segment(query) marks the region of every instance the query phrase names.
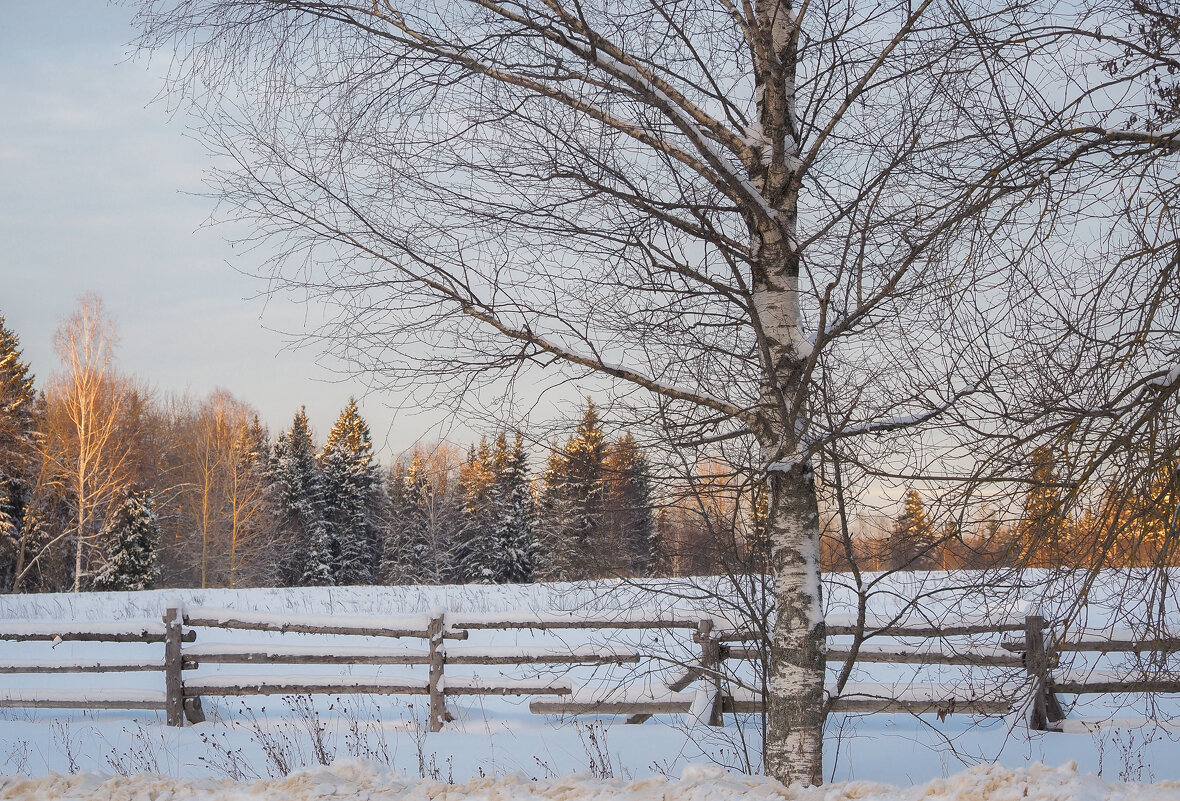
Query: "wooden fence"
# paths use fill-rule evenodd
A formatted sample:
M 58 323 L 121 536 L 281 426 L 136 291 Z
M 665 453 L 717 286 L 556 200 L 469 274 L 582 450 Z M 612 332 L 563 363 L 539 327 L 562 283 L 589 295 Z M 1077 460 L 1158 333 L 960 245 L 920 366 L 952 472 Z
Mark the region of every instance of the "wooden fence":
M 720 726 L 724 714 L 760 713 L 764 707 L 757 684 L 735 678 L 743 663 L 762 660 L 759 638 L 694 613 L 606 616 L 522 613 L 477 615 L 447 614 L 441 610 L 406 618 L 309 616 L 293 617 L 231 610 L 169 608 L 161 621 L 48 625 L 44 623 L 0 623 L 0 640 L 164 644 L 161 659 L 8 660 L 0 663 L 0 674 L 164 672 L 164 690 L 0 690 L 0 707 L 160 709 L 173 727 L 204 720 L 201 697 L 312 694 L 375 694 L 420 695 L 429 697 L 429 729 L 437 732 L 449 718 L 446 702 L 448 696 L 533 696 L 529 711 L 539 714 L 622 714 L 634 725 L 657 715 L 688 715 L 703 723 Z M 1062 642 L 1049 634 L 1044 618 L 1032 615 L 1023 620 L 984 625 L 881 625 L 853 645 L 831 644 L 828 662 L 946 665 L 991 668 L 1024 677 L 1019 693 L 921 684 L 875 685 L 848 683 L 829 689 L 829 712 L 1004 715 L 1027 704 L 1032 729 L 1052 729 L 1064 716 L 1057 694 L 1180 692 L 1180 681 L 1053 677 L 1062 651 L 1129 652 L 1180 652 L 1180 640 L 1168 637 L 1148 640 L 1085 638 Z M 563 631 L 659 630 L 674 638 L 690 634 L 697 657 L 674 660 L 679 667 L 667 682 L 656 684 L 580 687 L 554 669 L 549 677 L 481 679 L 473 676 L 443 676 L 447 665 L 567 666 L 647 663 L 645 674 L 670 667 L 667 647 L 654 651 L 604 645 L 483 647 L 445 646 L 446 641 L 465 641 L 473 630 Z M 426 666 L 426 678 L 252 675 L 184 676 L 201 665 L 389 665 Z M 205 635 L 214 629 L 423 641 L 420 647 L 205 642 Z M 947 646 L 950 638 L 1018 634 L 1024 635 L 991 648 Z M 857 633 L 856 626 L 829 624 L 829 637 L 846 638 Z M 923 641 L 923 645 L 872 645 L 879 638 Z M 678 643 L 686 654 L 690 642 Z
M 1166 636 L 1137 637 L 1133 632 L 1104 630 L 1094 633 L 1083 631 L 1070 638 L 1045 636 L 1045 620 L 1032 617 L 1024 642 L 1012 641 L 1003 643 L 1004 648 L 1013 652 L 1022 651 L 1029 665 L 1029 673 L 1035 678 L 1029 722 L 1032 729 L 1057 730 L 1066 716 L 1056 695 L 1131 694 L 1180 694 L 1180 680 L 1171 672 L 1160 669 L 1167 658 L 1180 652 L 1180 637 Z M 1059 671 L 1055 674 L 1063 653 L 1078 653 L 1151 655 L 1156 666 L 1149 675 L 1131 676 L 1124 670 L 1111 674 L 1093 669 Z
M 724 714 L 758 714 L 764 710 L 762 693 L 748 682 L 734 681 L 736 673 L 725 664 L 730 660 L 760 662 L 765 668 L 763 648 L 748 643 L 763 641 L 760 633 L 715 628 L 714 620 L 703 620 L 693 635 L 701 650 L 698 662 L 685 667 L 653 699 L 636 699 L 609 688 L 598 697 L 534 701 L 529 705 L 532 712 L 555 714 L 629 714 L 628 723 L 642 723 L 657 714 L 686 714 L 713 725 L 720 725 Z M 1022 656 L 971 649 L 946 649 L 947 638 L 1025 631 L 1027 621 L 983 625 L 920 626 L 888 624 L 868 631 L 866 639 L 881 638 L 934 640 L 940 647 L 934 651 L 927 647 L 896 645 L 876 647 L 861 643 L 859 647 L 830 646 L 827 652 L 828 663 L 878 663 L 990 667 L 1032 670 Z M 941 686 L 908 682 L 903 685 L 850 683 L 838 688 L 829 687 L 828 711 L 849 713 L 970 714 L 1007 715 L 1022 699 L 959 687 L 949 693 Z M 858 629 L 852 625 L 828 624 L 828 637 L 845 637 L 857 634 Z M 684 692 L 694 683 L 701 685 L 695 692 Z

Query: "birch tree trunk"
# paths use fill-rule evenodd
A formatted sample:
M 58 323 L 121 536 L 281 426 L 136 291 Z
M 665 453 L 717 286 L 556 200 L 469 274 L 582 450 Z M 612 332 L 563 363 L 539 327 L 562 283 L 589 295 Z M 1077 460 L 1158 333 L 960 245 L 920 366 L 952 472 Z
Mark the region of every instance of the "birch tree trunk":
M 763 372 L 758 420 L 755 431 L 768 473 L 769 509 L 767 523 L 776 610 L 770 656 L 764 752 L 767 772 L 784 782 L 821 785 L 824 700 L 825 640 L 819 574 L 819 517 L 812 467 L 801 438 L 806 429 L 806 370 L 812 347 L 804 334 L 799 293 L 800 259 L 797 230 L 801 174 L 799 126 L 795 113 L 798 19 L 791 0 L 761 0 L 756 7 L 759 34 L 755 51 L 755 96 L 763 141 L 759 163 L 751 165 L 751 179 L 776 213 L 761 224 L 748 216 L 755 258 L 752 293 Z
M 818 558 L 818 515 L 811 466 L 802 462 L 785 471 L 773 471 L 770 476 L 770 506 L 768 523 L 776 609 L 769 665 L 768 725 L 764 747 L 767 772 L 786 783 L 822 784 L 822 746 L 824 718 L 825 634 L 822 613 Z
M 128 433 L 120 430 L 130 389 L 111 370 L 115 337 L 113 322 L 107 316 L 98 296 L 86 295 L 79 300 L 78 308 L 61 322 L 55 334 L 55 348 L 63 362 L 65 373 L 52 381 L 47 394 L 52 417 L 60 410 L 61 424 L 50 425 L 51 431 L 44 452 L 54 471 L 71 485 L 75 507 L 74 573 L 72 590 L 76 593 L 81 590 L 89 562 L 88 548 L 93 548 L 100 515 L 129 480 L 131 443 L 120 440 Z

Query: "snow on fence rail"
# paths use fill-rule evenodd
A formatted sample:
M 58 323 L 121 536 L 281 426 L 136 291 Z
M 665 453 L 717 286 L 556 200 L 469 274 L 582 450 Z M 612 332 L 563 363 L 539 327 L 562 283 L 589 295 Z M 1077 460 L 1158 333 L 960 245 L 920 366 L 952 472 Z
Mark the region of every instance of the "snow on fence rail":
M 746 644 L 761 637 L 726 627 L 723 621 L 694 612 L 625 612 L 615 616 L 548 613 L 448 614 L 439 608 L 428 614 L 402 617 L 293 616 L 198 607 L 169 609 L 161 620 L 86 623 L 0 622 L 0 640 L 65 642 L 164 643 L 164 656 L 158 659 L 107 659 L 9 660 L 0 662 L 0 674 L 163 672 L 165 690 L 0 690 L 0 707 L 162 709 L 170 726 L 203 720 L 202 696 L 325 694 L 388 694 L 429 696 L 429 728 L 437 732 L 449 718 L 446 696 L 481 695 L 551 696 L 553 700 L 533 699 L 529 710 L 538 714 L 625 714 L 629 723 L 642 723 L 654 715 L 681 714 L 718 726 L 725 714 L 759 713 L 763 708 L 760 694 L 739 682 L 733 687 L 723 665 L 728 661 L 761 660 L 763 650 Z M 937 626 L 886 620 L 865 620 L 866 638 L 921 639 L 921 644 L 877 644 L 832 645 L 827 661 L 1011 668 L 1025 675 L 1026 688 L 980 692 L 967 686 L 947 688 L 920 684 L 848 684 L 829 688 L 830 711 L 865 713 L 1005 714 L 1028 701 L 1032 728 L 1052 729 L 1064 716 L 1056 694 L 1180 692 L 1180 681 L 1153 677 L 1051 675 L 1061 651 L 1180 652 L 1180 638 L 1169 636 L 1135 639 L 1133 633 L 1098 635 L 1088 631 L 1065 643 L 1046 636 L 1046 621 L 1037 615 L 1025 619 Z M 668 664 L 667 653 L 642 653 L 636 648 L 604 645 L 483 647 L 443 645 L 445 640 L 466 641 L 470 630 L 573 630 L 690 630 L 700 653 L 660 687 L 580 687 L 566 677 L 480 679 L 472 676 L 444 676 L 444 665 L 543 665 Z M 184 673 L 204 665 L 399 665 L 428 667 L 428 678 L 313 676 L 302 673 L 237 676 L 221 675 L 184 679 Z M 224 642 L 196 642 L 197 628 L 425 640 L 425 648 Z M 950 647 L 948 638 L 1023 632 L 1023 638 L 988 646 Z M 859 628 L 844 618 L 830 619 L 828 636 L 847 637 Z
M 1169 632 L 1144 637 L 1130 629 L 1084 629 L 1070 639 L 1052 643 L 1047 658 L 1050 667 L 1056 667 L 1058 655 L 1063 652 L 1086 652 L 1105 655 L 1116 654 L 1151 654 L 1156 660 L 1151 670 L 1100 671 L 1095 669 L 1059 671 L 1058 676 L 1049 675 L 1046 680 L 1046 691 L 1049 695 L 1140 694 L 1180 694 L 1180 678 L 1173 672 L 1162 669 L 1166 657 L 1180 652 L 1180 638 Z M 1020 648 L 1020 642 L 1005 642 L 1001 646 L 1012 652 Z M 1048 722 L 1052 724 L 1064 719 L 1063 715 Z
M 725 688 L 728 678 L 722 664 L 729 660 L 762 660 L 763 648 L 730 644 L 763 640 L 760 632 L 715 628 L 715 620 L 700 620 L 692 638 L 701 646 L 701 658 L 647 698 L 611 690 L 598 694 L 577 692 L 558 700 L 537 700 L 530 704 L 531 712 L 549 714 L 629 714 L 628 723 L 641 723 L 658 714 L 685 714 L 712 725 L 720 725 L 724 714 L 762 713 L 764 703 L 760 693 L 747 687 Z M 1025 668 L 1026 660 L 998 648 L 947 651 L 947 638 L 1024 631 L 1033 618 L 976 624 L 916 625 L 887 619 L 865 621 L 864 632 L 870 637 L 921 638 L 927 641 L 921 646 L 874 646 L 861 643 L 857 649 L 829 647 L 827 662 L 887 663 Z M 933 714 L 943 716 L 957 712 L 985 715 L 1007 715 L 1019 701 L 1014 695 L 978 692 L 969 687 L 956 687 L 949 695 L 943 687 L 917 684 L 854 684 L 828 687 L 828 709 L 835 712 Z M 826 628 L 829 637 L 849 636 L 863 630 L 845 616 L 832 616 Z M 695 692 L 683 692 L 696 681 L 702 686 Z
M 0 640 L 20 642 L 46 641 L 56 645 L 63 642 L 116 643 L 163 643 L 169 634 L 163 621 L 145 620 L 68 622 L 58 624 L 42 621 L 11 621 L 0 623 Z M 137 689 L 87 689 L 69 690 L 0 688 L 0 708 L 36 708 L 133 709 L 163 710 L 167 708 L 166 692 Z M 158 672 L 166 668 L 165 660 L 109 660 L 87 659 L 32 660 L 10 660 L 0 664 L 0 674 L 37 673 L 111 673 L 151 671 Z M 195 630 L 179 634 L 185 641 L 192 642 L 196 636 Z
M 146 643 L 165 642 L 166 628 L 162 621 L 146 620 L 129 620 L 125 621 L 70 622 L 56 625 L 45 621 L 17 621 L 0 623 L 0 639 L 14 641 L 34 641 L 117 642 L 141 642 Z M 195 631 L 187 635 L 189 642 L 195 638 Z

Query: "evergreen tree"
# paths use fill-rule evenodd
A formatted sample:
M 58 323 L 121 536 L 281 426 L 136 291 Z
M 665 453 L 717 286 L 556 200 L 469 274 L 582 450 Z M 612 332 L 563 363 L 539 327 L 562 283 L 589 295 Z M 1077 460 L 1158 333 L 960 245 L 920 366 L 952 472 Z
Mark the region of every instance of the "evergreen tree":
M 6 591 L 13 589 L 20 548 L 28 531 L 31 514 L 32 472 L 35 454 L 34 381 L 28 367 L 21 359 L 18 337 L 5 326 L 4 318 L 0 315 L 0 588 Z
M 910 489 L 905 494 L 903 501 L 903 513 L 895 523 L 887 545 L 889 566 L 892 569 L 922 570 L 935 568 L 933 551 L 936 538 L 936 531 L 927 514 L 921 495 L 915 489 Z
M 95 577 L 93 586 L 98 590 L 130 590 L 134 591 L 151 589 L 160 576 L 157 554 L 160 537 L 160 529 L 150 490 L 136 492 L 129 490 L 104 527 L 102 539 L 110 544 L 105 563 Z
M 1104 555 L 1104 535 L 1101 516 L 1092 506 L 1087 506 L 1074 527 L 1070 553 L 1069 565 L 1090 567 L 1100 565 L 1109 566 L 1117 563 L 1110 557 L 1114 555 L 1108 552 Z
M 541 575 L 548 579 L 574 580 L 603 575 L 610 572 L 610 565 L 602 559 L 608 547 L 604 509 L 605 483 L 604 456 L 604 437 L 595 404 L 589 398 L 575 432 L 559 451 L 555 448 L 550 457 L 540 501 Z
M 620 572 L 631 576 L 647 575 L 654 564 L 657 550 L 656 533 L 652 511 L 649 468 L 645 455 L 632 435 L 628 432 L 616 443 L 607 448 L 604 467 L 607 478 L 605 504 L 611 530 L 612 549 L 617 555 L 615 567 Z
M 595 404 L 588 398 L 586 407 L 574 435 L 564 446 L 566 491 L 575 507 L 574 529 L 578 552 L 585 557 L 593 549 L 602 547 L 604 491 L 604 436 Z
M 291 545 L 280 571 L 285 584 L 295 586 L 325 586 L 333 584 L 338 571 L 339 549 L 324 519 L 324 487 L 315 455 L 316 451 L 304 408 L 296 413 L 291 428 L 279 435 L 274 447 L 271 469 L 275 508 L 280 531 Z
M 563 581 L 578 578 L 580 558 L 576 529 L 577 511 L 568 483 L 567 465 L 564 453 L 557 443 L 552 443 L 550 453 L 539 496 L 536 530 L 537 551 L 535 572 L 539 579 L 549 581 Z
M 1016 537 L 1020 552 L 1021 563 L 1030 567 L 1055 567 L 1064 563 L 1068 556 L 1066 550 L 1069 546 L 1069 523 L 1062 513 L 1062 501 L 1060 485 L 1050 451 L 1047 447 L 1040 447 L 1033 452 L 1030 462 L 1031 471 L 1030 486 L 1026 496 L 1022 517 L 1017 526 Z
M 494 455 L 485 438 L 481 439 L 478 449 L 473 446 L 460 474 L 463 497 L 463 511 L 457 555 L 463 581 L 478 583 L 499 583 L 499 574 L 503 558 L 497 532 L 497 521 L 494 500 L 497 463 L 504 460 L 503 436 Z
M 745 572 L 762 575 L 770 573 L 770 554 L 771 546 L 768 529 L 769 513 L 769 493 L 763 481 L 752 482 L 749 500 L 750 533 L 747 539 L 744 561 L 749 565 Z
M 1156 470 L 1146 493 L 1145 503 L 1144 540 L 1153 555 L 1165 552 L 1174 553 L 1180 533 L 1180 463 L 1172 462 L 1165 464 Z
M 553 580 L 575 580 L 611 574 L 646 575 L 655 569 L 659 555 L 655 518 L 652 508 L 650 469 L 645 455 L 629 432 L 613 444 L 606 443 L 596 405 L 588 398 L 575 432 L 559 450 L 554 444 L 535 505 L 533 531 L 534 568 L 538 577 Z
M 444 533 L 437 524 L 439 519 L 438 513 L 443 500 L 433 480 L 425 457 L 420 453 L 416 453 L 407 473 L 407 497 L 410 507 L 407 543 L 417 583 L 436 584 L 442 583 L 447 574 L 445 562 L 449 544 L 443 538 Z
M 1119 531 L 1119 561 L 1124 564 L 1142 566 L 1173 564 L 1180 541 L 1180 466 L 1175 462 L 1164 462 L 1143 478 L 1142 485 L 1137 491 L 1122 493 L 1130 496 L 1124 504 L 1130 508 L 1121 517 L 1130 518 L 1114 527 Z
M 452 563 L 452 538 L 450 500 L 446 495 L 440 475 L 438 485 L 432 478 L 430 467 L 422 453 L 416 450 L 407 469 L 400 464 L 396 467 L 388 489 L 391 511 L 382 566 L 384 580 L 394 584 L 424 583 L 438 584 L 455 577 Z
M 402 461 L 398 460 L 385 477 L 386 507 L 388 511 L 387 522 L 383 532 L 379 578 L 382 583 L 395 585 L 411 583 L 414 578 L 407 573 L 412 566 L 412 556 L 406 548 L 407 538 L 407 522 L 411 513 L 408 492 L 406 467 Z
M 472 448 L 461 475 L 464 493 L 463 536 L 463 580 L 484 583 L 524 583 L 533 580 L 535 555 L 534 530 L 535 509 L 528 477 L 527 457 L 521 436 L 517 433 L 513 446 L 509 448 L 507 434 L 500 433 L 491 449 L 483 439 L 478 449 Z
M 373 456 L 369 428 L 359 413 L 355 399 L 350 399 L 329 434 L 319 460 L 323 477 L 325 523 L 339 547 L 339 558 L 334 583 L 341 585 L 372 584 L 376 578 L 378 554 L 377 496 L 378 476 Z
M 496 574 L 498 583 L 526 583 L 533 580 L 536 548 L 534 531 L 536 514 L 532 491 L 528 477 L 528 462 L 522 436 L 517 432 L 511 451 L 507 448 L 506 439 L 502 434 L 497 441 L 497 458 L 494 462 L 495 474 L 492 503 L 496 519 L 496 537 L 500 559 Z

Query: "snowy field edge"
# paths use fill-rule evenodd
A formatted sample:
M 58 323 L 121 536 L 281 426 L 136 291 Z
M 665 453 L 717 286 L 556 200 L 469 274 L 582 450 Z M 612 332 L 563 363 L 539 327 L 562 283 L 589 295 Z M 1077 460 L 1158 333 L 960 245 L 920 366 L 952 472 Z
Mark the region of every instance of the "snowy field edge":
M 563 717 L 530 713 L 527 698 L 456 696 L 447 702 L 456 719 L 438 733 L 424 729 L 425 700 L 420 696 L 321 695 L 292 697 L 205 698 L 206 724 L 169 728 L 158 711 L 0 709 L 0 775 L 161 773 L 180 783 L 273 777 L 317 763 L 319 748 L 337 761 L 367 758 L 391 776 L 433 776 L 460 781 L 515 774 L 542 780 L 610 766 L 610 773 L 629 780 L 680 774 L 688 764 L 708 763 L 757 772 L 760 747 L 756 718 L 726 716 L 723 728 L 695 725 L 684 715 L 659 715 L 643 725 L 625 725 L 623 716 Z M 1136 781 L 1180 780 L 1180 760 L 1174 759 L 1180 735 L 1180 697 L 1097 696 L 1084 704 L 1069 698 L 1065 733 L 1028 731 L 1025 705 L 1002 717 L 832 714 L 826 730 L 824 777 L 831 782 L 879 781 L 909 788 L 993 761 L 1015 771 L 1037 762 L 1058 766 L 1075 759 L 1082 774 Z M 210 607 L 293 618 L 307 616 L 405 618 L 439 607 L 462 616 L 509 618 L 563 613 L 624 614 L 689 606 L 706 613 L 714 578 L 677 581 L 670 601 L 667 581 L 643 588 L 621 582 L 558 585 L 361 587 L 301 589 L 195 590 L 12 596 L 0 598 L 0 620 L 50 623 L 152 620 L 167 606 Z M 995 588 L 995 596 L 973 595 L 969 604 L 958 597 L 954 572 L 891 576 L 890 597 L 921 597 L 934 619 L 984 618 L 998 620 L 1035 610 L 1052 613 L 1049 603 L 1070 588 L 1042 587 L 1031 570 L 1020 588 Z M 303 682 L 424 682 L 424 667 L 320 667 L 204 665 L 185 677 L 211 686 L 248 676 L 288 675 Z M 455 653 L 623 648 L 648 650 L 643 632 L 610 632 L 593 642 L 585 633 L 513 631 L 477 633 Z M 0 694 L 162 693 L 163 676 L 157 671 L 87 677 L 11 674 L 0 683 Z M 275 651 L 329 648 L 343 653 L 389 647 L 422 649 L 420 641 L 397 644 L 354 637 L 320 639 L 267 632 L 201 632 L 190 653 L 199 656 L 202 648 Z M 65 664 L 115 660 L 159 662 L 161 644 L 25 643 L 0 643 L 0 659 L 16 664 L 33 658 Z M 910 680 L 940 682 L 948 688 L 986 688 L 1003 676 L 945 666 L 921 667 L 865 664 L 853 679 L 862 689 L 874 682 L 904 688 Z M 1109 572 L 1091 589 L 1086 629 L 1110 632 L 1124 628 L 1134 573 Z M 652 670 L 631 665 L 572 667 L 555 674 L 582 687 L 634 681 L 637 692 L 653 693 L 678 667 L 658 665 Z M 537 681 L 547 676 L 534 669 L 448 665 L 445 681 L 457 687 L 476 680 Z M 832 614 L 845 613 L 850 600 L 835 575 L 826 597 Z M 678 633 L 686 660 L 694 657 L 690 633 Z M 1180 613 L 1169 608 L 1167 624 L 1176 629 Z M 1093 663 L 1085 675 L 1103 675 L 1104 663 Z M 9 780 L 0 798 L 19 798 Z M 995 642 L 970 645 L 995 650 Z
M 97 774 L 55 775 L 32 779 L 21 776 L 0 778 L 0 797 L 8 801 L 67 801 L 97 799 L 105 801 L 187 801 L 237 801 L 275 799 L 293 801 L 345 797 L 378 801 L 397 799 L 401 801 L 607 801 L 753 801 L 757 799 L 795 801 L 897 801 L 923 799 L 998 801 L 1002 799 L 1076 799 L 1080 801 L 1180 799 L 1180 783 L 1143 784 L 1108 780 L 1080 772 L 1073 761 L 1056 768 L 1036 763 L 1017 770 L 997 765 L 978 766 L 916 786 L 902 787 L 864 781 L 841 782 L 818 788 L 787 787 L 769 777 L 734 774 L 712 765 L 687 765 L 679 778 L 651 777 L 635 781 L 593 778 L 582 773 L 547 779 L 530 779 L 522 774 L 478 778 L 456 785 L 430 779 L 412 780 L 364 762 L 350 760 L 327 767 L 299 770 L 279 779 L 236 782 L 226 779 L 176 779 L 147 774 L 110 777 Z

